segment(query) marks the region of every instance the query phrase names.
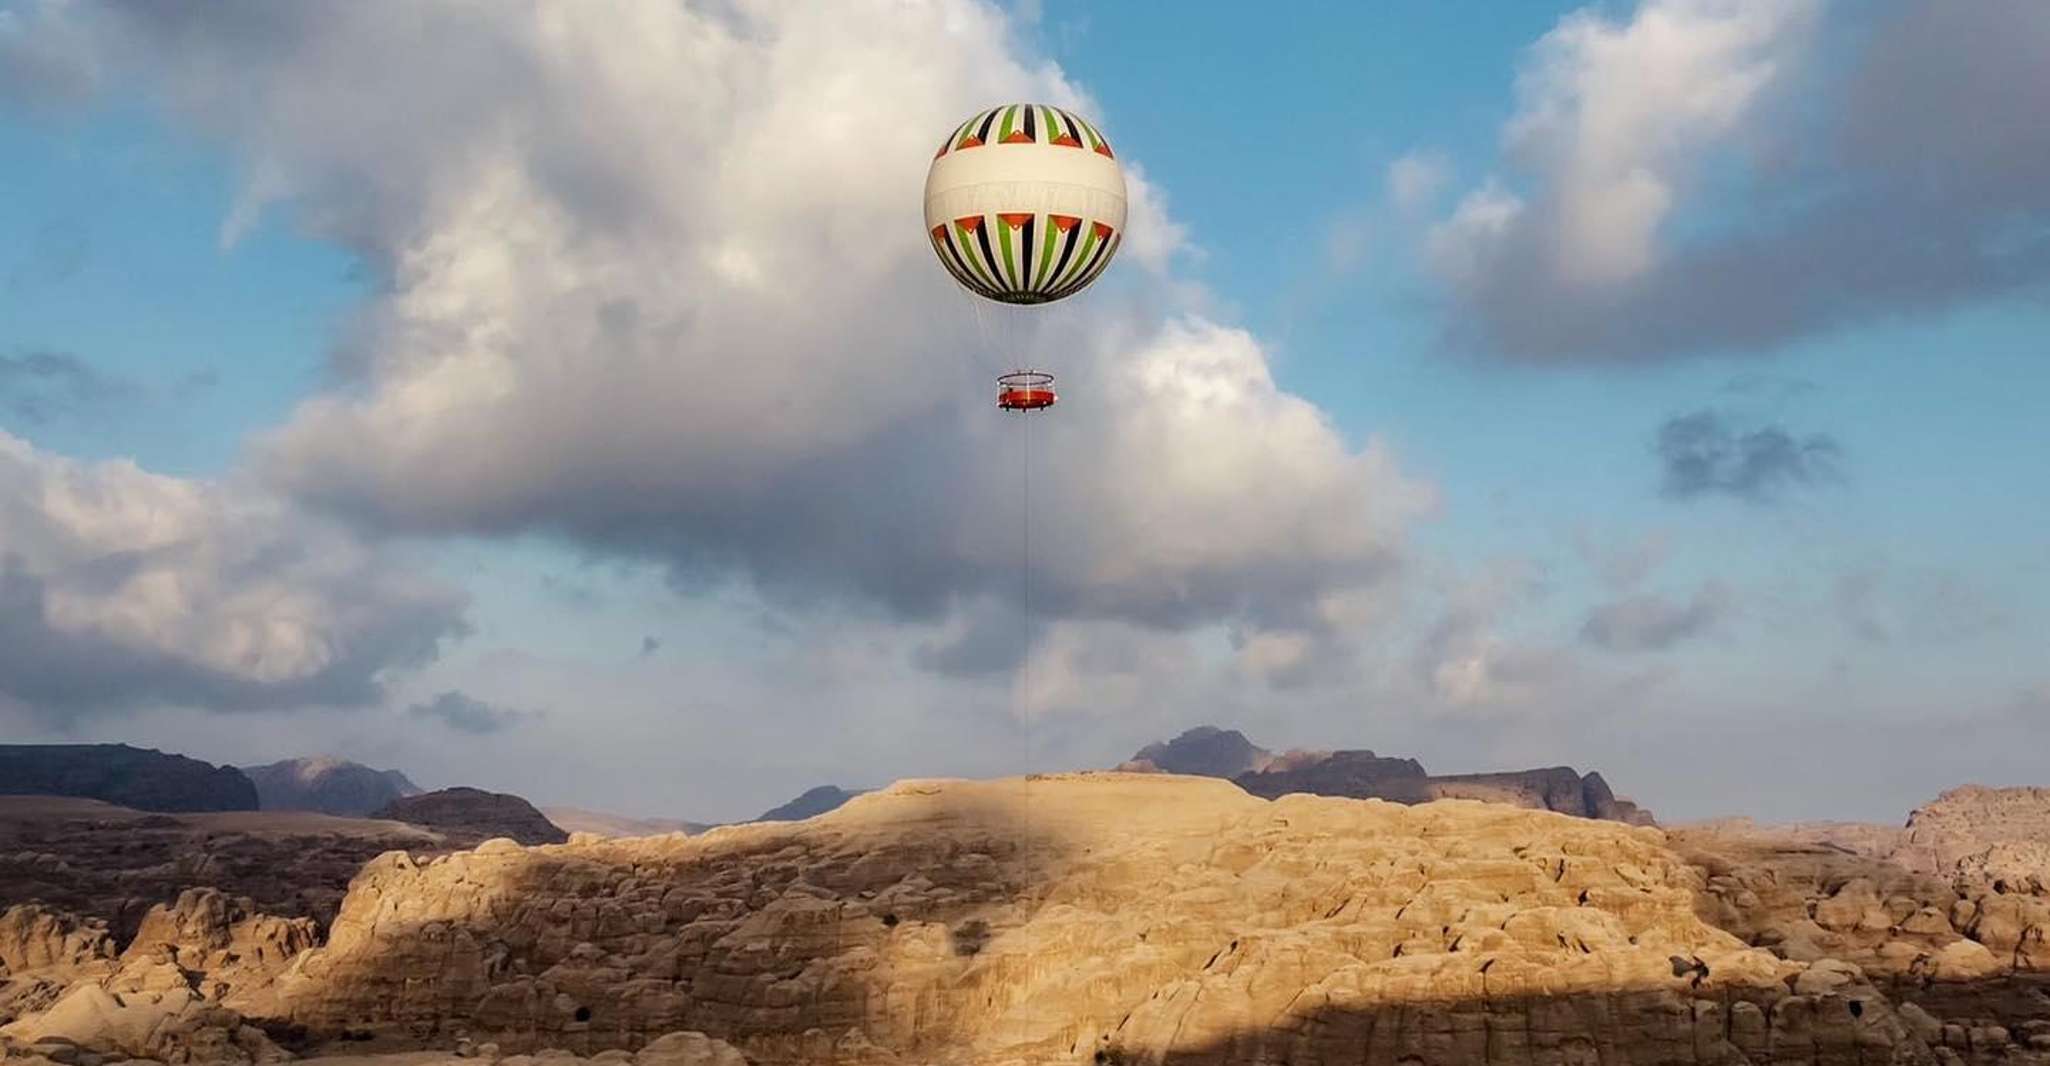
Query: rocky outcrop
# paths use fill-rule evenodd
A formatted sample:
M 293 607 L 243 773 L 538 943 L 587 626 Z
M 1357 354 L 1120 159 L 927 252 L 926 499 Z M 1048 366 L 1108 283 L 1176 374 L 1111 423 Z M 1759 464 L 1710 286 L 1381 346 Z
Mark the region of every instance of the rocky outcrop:
M 256 910 L 286 917 L 310 917 L 322 925 L 332 917 L 350 880 L 368 859 L 397 847 L 427 852 L 450 847 L 446 837 L 402 823 L 341 818 L 307 812 L 228 812 L 169 815 L 143 813 L 90 800 L 44 797 L 0 797 L 0 907 L 11 901 L 40 900 L 55 909 L 103 920 L 119 943 L 132 937 L 152 905 L 174 901 L 189 887 L 213 887 L 232 897 L 250 897 Z
M 399 799 L 382 808 L 375 817 L 427 827 L 457 839 L 473 842 L 494 838 L 506 838 L 528 845 L 566 842 L 569 834 L 546 818 L 526 800 L 510 794 L 494 793 L 467 787 L 456 787 Z
M 1706 880 L 1701 913 L 1742 939 L 1788 959 L 1821 965 L 1824 959 L 1852 966 L 1895 999 L 1931 1044 L 1959 1056 L 1945 1061 L 2050 1062 L 2050 951 L 2045 948 L 2045 931 L 2050 929 L 2050 894 L 2037 885 L 2020 888 L 2003 883 L 1934 877 L 1835 843 L 1802 839 L 1783 827 L 1752 828 L 1725 822 L 1671 831 L 1669 838 L 1678 852 L 1703 870 Z M 1831 833 L 1858 839 L 1840 824 Z
M 138 810 L 173 812 L 254 810 L 258 805 L 258 793 L 248 778 L 232 767 L 212 765 L 182 756 L 117 744 L 84 745 L 0 745 L 0 795 L 45 795 L 90 798 Z
M 793 821 L 802 821 L 837 809 L 866 790 L 848 790 L 832 785 L 813 787 L 795 798 L 764 813 L 754 820 L 758 822 Z
M 1118 769 L 1131 772 L 1157 772 L 1229 778 L 1251 771 L 1265 769 L 1273 759 L 1272 753 L 1251 743 L 1241 732 L 1209 726 L 1199 726 L 1188 730 L 1171 740 L 1153 743 L 1144 747 Z
M 1771 843 L 1783 848 L 1823 847 L 1842 853 L 1886 861 L 1908 871 L 1954 884 L 2031 891 L 2034 884 L 2050 885 L 2050 788 L 1990 788 L 1973 785 L 1950 790 L 1912 812 L 1903 827 L 1846 822 L 1803 822 L 1763 825 L 1744 818 L 1722 819 L 1688 827 L 1692 838 L 1720 837 Z
M 1160 772 L 1226 777 L 1256 796 L 1275 798 L 1292 793 L 1381 799 L 1410 805 L 1440 799 L 1471 799 L 1638 825 L 1655 824 L 1650 813 L 1615 795 L 1598 772 L 1583 776 L 1569 767 L 1464 775 L 1430 775 L 1416 759 L 1381 756 L 1370 750 L 1309 751 L 1294 750 L 1278 755 L 1252 744 L 1239 732 L 1206 727 L 1191 729 L 1173 740 L 1147 746 L 1118 769 L 1135 772 Z
M 422 792 L 403 773 L 393 770 L 377 770 L 353 762 L 327 757 L 291 759 L 242 769 L 255 786 L 263 810 L 307 810 L 343 816 L 361 817 L 370 815 L 396 800 Z
M 1386 799 L 1398 803 L 1423 803 L 1433 798 L 1428 788 L 1429 778 L 1417 760 L 1382 757 L 1368 749 L 1321 753 L 1293 752 L 1274 761 L 1269 769 L 1241 774 L 1231 779 L 1252 794 L 1272 799 L 1291 793 Z
M 2034 882 L 2050 884 L 2050 789 L 1966 786 L 1948 791 L 1910 814 L 1901 840 L 1889 857 L 1910 867 L 1941 876 L 2008 883 L 2024 888 Z
M 905 781 L 811 821 L 721 828 L 693 838 L 657 837 L 525 849 L 507 840 L 424 862 L 398 852 L 372 862 L 354 884 L 326 948 L 302 955 L 259 1005 L 228 995 L 224 1005 L 314 1034 L 352 1031 L 434 1047 L 465 1038 L 508 1048 L 631 1049 L 682 1027 L 730 1042 L 757 1064 L 964 1062 L 1419 1063 L 1933 1062 L 1949 1044 L 1943 1015 L 1896 1000 L 1857 962 L 1784 957 L 1715 923 L 1714 874 L 1673 850 L 1659 830 L 1459 800 L 1411 806 L 1299 795 L 1264 802 L 1220 780 L 1108 773 L 995 782 Z M 1960 1030 L 1960 1045 L 1994 1053 L 1993 1033 Z M 2027 1053 L 2026 1032 L 2003 1032 L 1997 1053 Z M 1969 970 L 1968 949 L 1951 948 L 1945 974 Z

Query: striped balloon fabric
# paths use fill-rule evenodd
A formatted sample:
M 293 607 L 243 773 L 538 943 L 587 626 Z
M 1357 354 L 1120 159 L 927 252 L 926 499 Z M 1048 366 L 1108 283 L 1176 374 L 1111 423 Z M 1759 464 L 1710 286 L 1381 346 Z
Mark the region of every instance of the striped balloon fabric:
M 1013 104 L 981 111 L 956 127 L 933 161 L 926 186 L 926 222 L 937 256 L 955 280 L 975 295 L 1006 304 L 1036 304 L 1059 300 L 1088 286 L 1104 272 L 1122 242 L 1126 211 L 1126 191 L 1122 172 L 1108 143 L 1094 126 L 1066 109 L 1036 104 Z
M 1108 143 L 1092 125 L 1066 110 L 1043 105 L 1015 104 L 986 110 L 962 123 L 940 148 L 935 160 L 951 152 L 992 144 L 1041 144 L 1092 150 L 1104 156 L 1115 158 Z

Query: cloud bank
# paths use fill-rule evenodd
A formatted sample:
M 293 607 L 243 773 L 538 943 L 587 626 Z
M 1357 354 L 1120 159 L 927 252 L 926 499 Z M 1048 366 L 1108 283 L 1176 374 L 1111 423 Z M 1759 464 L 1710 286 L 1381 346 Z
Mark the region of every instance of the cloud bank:
M 1568 16 L 1530 50 L 1518 81 L 1518 108 L 1502 131 L 1502 172 L 1471 190 L 1431 233 L 1430 261 L 1452 297 L 1453 339 L 1462 345 L 1534 360 L 1645 358 L 1779 344 L 1831 328 L 2039 288 L 2050 275 L 2050 133 L 2040 121 L 2040 102 L 2050 97 L 2050 6 L 2023 0 L 1960 4 L 1823 4 L 1818 0 L 1646 0 L 1624 19 L 1587 9 Z

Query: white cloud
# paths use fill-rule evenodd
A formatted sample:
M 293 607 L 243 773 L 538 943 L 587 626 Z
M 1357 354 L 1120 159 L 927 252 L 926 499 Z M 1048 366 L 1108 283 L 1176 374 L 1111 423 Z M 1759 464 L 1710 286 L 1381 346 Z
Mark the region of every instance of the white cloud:
M 152 474 L 125 460 L 85 464 L 39 452 L 24 441 L 0 432 L 0 699 L 0 703 L 58 719 L 141 704 L 189 702 L 218 708 L 368 702 L 378 699 L 383 671 L 420 664 L 436 654 L 441 639 L 462 632 L 463 597 L 331 525 L 302 516 L 282 502 L 246 490 Z
M 1529 50 L 1519 78 L 1517 111 L 1502 130 L 1503 173 L 1482 183 L 1429 235 L 1425 258 L 1455 297 L 1445 329 L 1455 343 L 1522 357 L 1565 359 L 1636 357 L 1769 346 L 1836 325 L 1992 298 L 2050 279 L 2050 242 L 2041 237 L 2050 211 L 2050 141 L 2036 112 L 2050 81 L 2040 57 L 2050 44 L 2050 7 L 2037 3 L 1826 5 L 1820 0 L 1643 0 L 1621 16 L 1590 7 L 1569 15 Z
M 576 4 L 421 5 L 404 21 L 364 7 L 245 4 L 123 9 L 125 28 L 101 40 L 194 124 L 229 143 L 244 161 L 249 182 L 230 232 L 273 203 L 318 234 L 350 244 L 389 280 L 354 323 L 344 361 L 352 386 L 312 397 L 260 447 L 261 470 L 284 491 L 388 529 L 433 533 L 554 533 L 596 551 L 663 560 L 682 579 L 738 575 L 781 597 L 850 596 L 927 619 L 1018 588 L 1020 423 L 993 412 L 964 300 L 934 262 L 918 218 L 918 189 L 942 131 L 987 100 L 1038 98 L 1099 111 L 1054 65 L 992 46 L 1011 38 L 1001 12 L 978 2 L 635 6 L 624 14 Z M 1126 158 L 1133 196 L 1127 261 L 1092 294 L 1039 312 L 992 312 L 1014 344 L 988 357 L 1054 364 L 1065 402 L 1034 427 L 1034 574 L 1049 618 L 1113 618 L 1175 628 L 1236 619 L 1289 627 L 1323 594 L 1372 585 L 1396 560 L 1403 527 L 1429 500 L 1379 443 L 1353 448 L 1313 405 L 1276 387 L 1259 341 L 1183 305 L 1171 262 L 1189 241 L 1137 161 Z M 1118 115 L 1097 114 L 1115 144 Z
M 1472 283 L 1483 278 L 1505 237 L 1511 233 L 1524 211 L 1524 202 L 1491 177 L 1463 198 L 1449 218 L 1432 226 L 1426 237 L 1425 249 L 1428 263 L 1439 276 L 1456 284 Z
M 1680 184 L 1706 152 L 1737 128 L 1775 78 L 1802 52 L 1820 0 L 1646 0 L 1627 24 L 1613 23 L 1588 10 L 1570 15 L 1533 47 L 1531 64 L 1519 76 L 1520 109 L 1503 132 L 1510 153 L 1546 177 L 1548 220 L 1555 228 L 1551 267 L 1570 284 L 1604 285 L 1636 277 L 1652 265 L 1658 226 L 1668 217 Z

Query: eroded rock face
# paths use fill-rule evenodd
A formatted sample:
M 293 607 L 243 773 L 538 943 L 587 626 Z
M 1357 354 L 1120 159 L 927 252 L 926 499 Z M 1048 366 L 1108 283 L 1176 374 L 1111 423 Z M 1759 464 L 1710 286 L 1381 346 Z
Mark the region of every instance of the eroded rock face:
M 2020 889 L 2050 881 L 2050 789 L 1967 786 L 1944 792 L 1936 800 L 1911 812 L 1899 844 L 1890 856 L 1898 862 L 1940 876 L 1961 877 L 1989 882 L 2006 881 Z
M 1889 851 L 1899 840 L 1841 825 L 1826 827 L 1827 840 L 1815 840 L 1816 829 L 1763 828 L 1728 822 L 1670 832 L 1676 851 L 1699 866 L 1707 877 L 1702 913 L 1746 942 L 1799 961 L 1838 960 L 1855 967 L 1894 999 L 1908 1017 L 1924 1019 L 1927 1042 L 1976 1062 L 2050 1061 L 2009 1056 L 2050 1052 L 2050 952 L 2044 949 L 2044 931 L 2050 928 L 2050 894 L 1964 877 L 1938 878 L 1852 848 L 1844 841 L 1876 841 Z
M 356 880 L 326 948 L 307 954 L 275 985 L 275 1019 L 317 1031 L 373 1030 L 431 1044 L 455 1033 L 518 1047 L 633 1048 L 661 1033 L 688 1027 L 731 1042 L 756 1063 L 1021 1062 L 1331 1063 L 1878 1061 L 1937 1061 L 1892 1000 L 1850 962 L 1783 960 L 1698 915 L 1708 875 L 1668 848 L 1660 831 L 1473 802 L 1404 805 L 1302 796 L 1263 802 L 1222 781 L 1109 773 L 1002 782 L 904 782 L 807 823 L 723 828 L 704 835 L 523 848 L 505 840 L 421 864 L 403 853 L 380 857 Z
M 143 811 L 179 812 L 253 810 L 259 805 L 255 786 L 240 771 L 176 755 L 119 744 L 82 745 L 0 745 L 0 795 L 44 795 L 89 798 Z
M 257 789 L 261 806 L 264 810 L 306 810 L 344 816 L 362 817 L 371 815 L 396 800 L 422 793 L 404 774 L 394 770 L 378 770 L 349 761 L 325 757 L 291 759 L 260 766 L 242 767 Z
M 0 797 L 0 907 L 12 901 L 41 900 L 52 908 L 104 920 L 117 942 L 127 942 L 152 906 L 173 901 L 188 887 L 215 887 L 232 897 L 251 897 L 256 911 L 288 917 L 310 917 L 323 924 L 333 916 L 348 883 L 366 860 L 396 847 L 424 851 L 449 847 L 443 836 L 401 823 L 339 818 L 307 812 L 231 812 L 169 815 L 143 813 L 87 800 L 38 797 Z
M 35 911 L 0 917 L 0 938 L 73 973 L 69 983 L 0 974 L 0 992 L 31 986 L 39 1000 L 0 1032 L 0 1041 L 183 1061 L 263 1061 L 281 1040 L 302 1051 L 425 1048 L 525 1066 L 517 1053 L 560 1048 L 526 1061 L 756 1064 L 1071 1063 L 1281 1064 L 2050 1063 L 2050 959 L 2042 956 L 2043 896 L 1928 877 L 1846 849 L 1723 830 L 1664 831 L 1464 800 L 1408 805 L 1296 795 L 1268 803 L 1219 780 L 1106 773 L 994 782 L 906 781 L 808 822 L 727 827 L 704 834 L 524 847 L 508 839 L 437 857 L 395 850 L 368 864 L 353 883 L 325 947 L 308 951 L 312 925 L 269 919 L 221 892 L 193 892 L 149 913 L 117 959 L 93 923 Z
M 517 796 L 464 787 L 456 787 L 399 799 L 380 810 L 375 817 L 423 826 L 459 839 L 474 841 L 503 837 L 528 845 L 566 842 L 569 834 L 548 820 L 527 801 Z

